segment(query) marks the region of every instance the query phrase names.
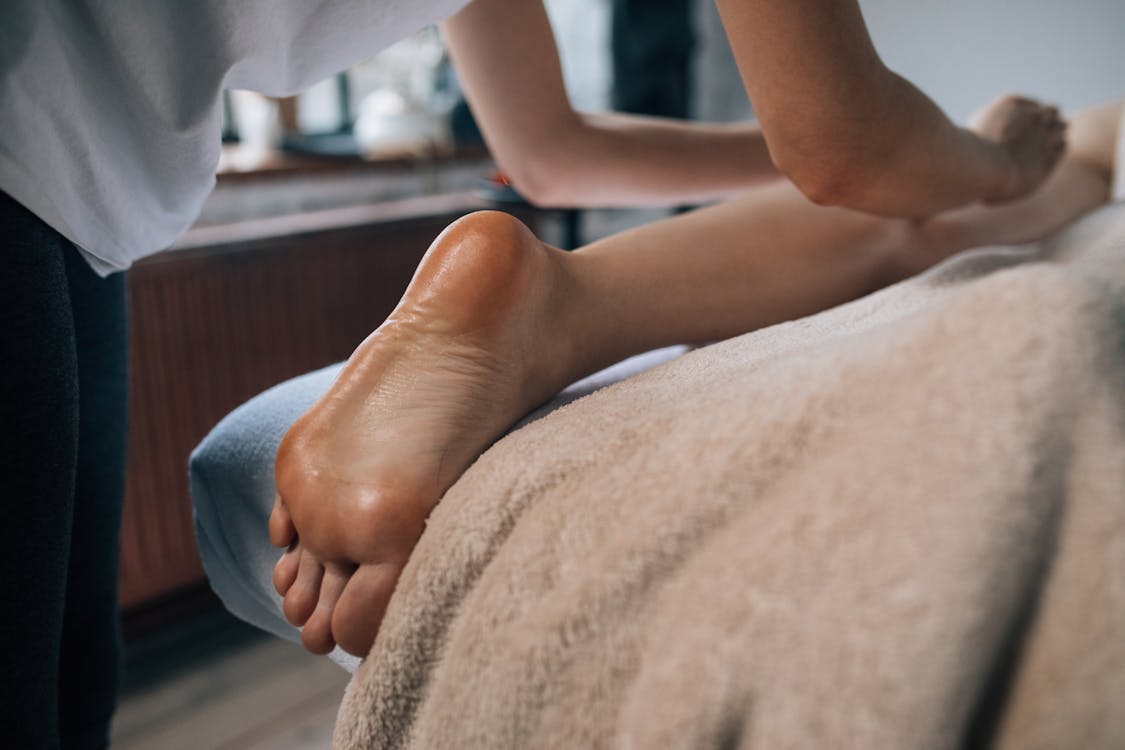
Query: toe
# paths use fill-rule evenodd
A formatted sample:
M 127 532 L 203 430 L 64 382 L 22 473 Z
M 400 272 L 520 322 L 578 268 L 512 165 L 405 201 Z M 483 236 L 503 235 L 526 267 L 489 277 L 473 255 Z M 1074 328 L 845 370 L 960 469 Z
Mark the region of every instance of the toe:
M 332 616 L 338 600 L 354 569 L 332 564 L 326 566 L 320 589 L 320 595 L 315 609 L 302 630 L 302 641 L 306 649 L 317 654 L 327 654 L 336 646 L 332 633 Z
M 275 566 L 273 574 L 273 582 L 277 593 L 284 597 L 292 586 L 297 576 L 300 557 L 299 550 L 299 544 L 293 543 L 281 556 Z
M 307 552 L 301 550 L 296 579 L 285 596 L 283 609 L 288 622 L 298 627 L 304 625 L 314 610 L 319 597 L 319 592 L 324 570 L 320 562 Z
M 296 531 L 290 514 L 279 493 L 275 497 L 275 503 L 270 515 L 268 527 L 271 543 L 278 547 L 287 547 L 294 541 Z
M 365 657 L 371 648 L 402 567 L 401 563 L 390 562 L 361 566 L 350 579 L 336 606 L 332 621 L 332 631 L 334 639 L 344 650 L 356 656 Z

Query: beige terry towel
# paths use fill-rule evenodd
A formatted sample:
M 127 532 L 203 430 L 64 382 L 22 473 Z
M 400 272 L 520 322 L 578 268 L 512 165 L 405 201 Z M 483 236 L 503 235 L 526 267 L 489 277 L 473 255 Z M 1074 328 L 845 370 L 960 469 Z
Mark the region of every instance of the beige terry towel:
M 581 400 L 499 441 L 446 493 L 401 579 L 376 644 L 347 691 L 336 732 L 337 748 L 1084 748 L 1125 748 L 1125 203 L 1093 214 L 1041 247 L 977 250 L 916 279 L 824 314 L 719 343 Z

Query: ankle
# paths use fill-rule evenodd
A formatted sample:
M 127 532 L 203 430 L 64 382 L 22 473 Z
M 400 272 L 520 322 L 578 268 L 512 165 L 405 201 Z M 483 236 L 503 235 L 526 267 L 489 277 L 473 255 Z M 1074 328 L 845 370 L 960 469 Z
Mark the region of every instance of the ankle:
M 645 337 L 646 327 L 638 324 L 628 302 L 635 290 L 619 288 L 620 277 L 602 255 L 578 253 L 563 253 L 560 276 L 565 280 L 558 287 L 566 295 L 558 304 L 559 328 L 564 334 L 561 343 L 566 348 L 567 382 L 572 382 L 611 365 L 625 358 L 660 345 L 656 343 L 650 346 Z
M 528 316 L 532 324 L 527 333 L 533 341 L 532 353 L 527 362 L 528 370 L 525 374 L 529 382 L 540 384 L 553 393 L 589 373 L 586 362 L 590 344 L 596 340 L 596 331 L 591 330 L 589 323 L 596 298 L 590 293 L 577 270 L 573 253 L 556 249 L 544 243 L 539 261 L 542 284 L 533 299 L 534 311 Z

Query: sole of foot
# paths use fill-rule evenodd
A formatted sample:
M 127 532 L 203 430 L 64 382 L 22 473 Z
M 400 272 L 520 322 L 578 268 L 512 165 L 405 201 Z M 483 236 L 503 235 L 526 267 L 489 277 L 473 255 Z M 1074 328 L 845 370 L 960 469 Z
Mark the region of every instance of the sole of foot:
M 357 349 L 330 390 L 291 428 L 278 451 L 276 475 L 279 495 L 270 524 L 273 542 L 289 548 L 275 568 L 275 586 L 283 598 L 287 620 L 303 628 L 302 639 L 309 650 L 324 654 L 336 645 L 362 657 L 370 649 L 397 578 L 424 529 L 426 518 L 448 488 L 488 446 L 527 411 L 551 397 L 572 379 L 571 310 L 585 303 L 567 266 L 567 255 L 540 242 L 521 222 L 506 214 L 488 211 L 471 214 L 451 224 L 432 244 L 395 311 Z

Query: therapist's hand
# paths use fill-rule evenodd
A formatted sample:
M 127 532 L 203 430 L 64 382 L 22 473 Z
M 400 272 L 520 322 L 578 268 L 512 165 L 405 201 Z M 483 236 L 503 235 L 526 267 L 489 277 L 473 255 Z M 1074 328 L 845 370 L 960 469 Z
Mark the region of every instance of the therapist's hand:
M 971 121 L 970 129 L 982 138 L 999 146 L 1008 157 L 1010 178 L 1004 188 L 984 199 L 990 203 L 1004 202 L 1025 196 L 1040 186 L 1060 160 L 1065 150 L 1066 123 L 1060 116 L 1057 108 L 1023 97 L 1008 95 L 999 98 L 980 111 Z

